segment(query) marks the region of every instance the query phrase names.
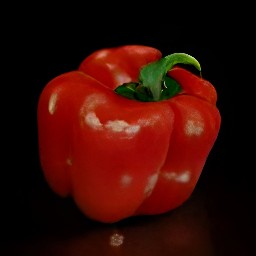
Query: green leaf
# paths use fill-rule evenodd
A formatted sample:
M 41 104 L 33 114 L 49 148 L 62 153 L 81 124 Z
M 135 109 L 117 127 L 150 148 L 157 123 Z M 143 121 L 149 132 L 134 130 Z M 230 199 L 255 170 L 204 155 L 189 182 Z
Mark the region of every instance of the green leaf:
M 135 95 L 136 99 L 138 99 L 140 101 L 146 102 L 153 101 L 153 98 L 151 93 L 150 90 L 147 90 L 149 89 L 141 85 L 140 85 L 138 86 L 137 86 Z
M 136 93 L 136 88 L 138 85 L 138 83 L 133 83 L 134 82 L 130 83 L 125 83 L 120 86 L 118 86 L 115 90 L 116 93 L 130 99 L 136 99 L 135 95 Z
M 182 89 L 181 87 L 173 78 L 169 77 L 166 76 L 163 82 L 161 97 L 160 101 L 161 100 L 163 100 L 168 99 L 174 96 L 182 91 Z

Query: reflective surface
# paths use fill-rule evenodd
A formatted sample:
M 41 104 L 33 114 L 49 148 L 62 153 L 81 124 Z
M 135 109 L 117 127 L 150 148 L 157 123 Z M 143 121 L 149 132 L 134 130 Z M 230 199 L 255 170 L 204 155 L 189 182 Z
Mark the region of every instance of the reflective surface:
M 81 214 L 71 200 L 59 198 L 49 192 L 47 187 L 41 187 L 41 194 L 37 194 L 30 203 L 32 208 L 24 212 L 23 220 L 20 215 L 18 220 L 13 220 L 12 224 L 6 230 L 6 234 L 2 248 L 4 255 L 56 255 L 69 256 L 74 255 L 78 256 L 87 255 L 172 255 L 208 256 L 231 255 L 249 255 L 251 244 L 253 237 L 250 231 L 251 218 L 249 204 L 240 192 L 229 186 L 229 192 L 225 184 L 213 178 L 210 184 L 207 177 L 203 176 L 190 199 L 180 207 L 173 211 L 159 216 L 147 216 L 135 217 L 113 224 L 103 224 L 91 221 Z M 238 208 L 236 201 L 240 196 L 243 201 Z

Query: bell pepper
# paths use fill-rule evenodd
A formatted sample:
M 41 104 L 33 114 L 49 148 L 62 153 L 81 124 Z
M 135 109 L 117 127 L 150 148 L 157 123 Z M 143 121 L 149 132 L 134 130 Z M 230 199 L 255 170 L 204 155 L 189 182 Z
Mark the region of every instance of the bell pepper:
M 193 56 L 185 53 L 173 53 L 163 58 L 160 51 L 152 47 L 140 45 L 126 45 L 98 50 L 83 59 L 77 69 L 58 75 L 46 84 L 40 95 L 38 103 L 38 138 L 40 161 L 45 178 L 51 189 L 61 197 L 72 197 L 75 203 L 84 215 L 93 220 L 105 223 L 113 223 L 132 216 L 162 214 L 181 206 L 191 195 L 197 183 L 210 152 L 217 138 L 221 122 L 221 115 L 216 105 L 217 93 L 213 85 L 202 77 L 201 66 Z

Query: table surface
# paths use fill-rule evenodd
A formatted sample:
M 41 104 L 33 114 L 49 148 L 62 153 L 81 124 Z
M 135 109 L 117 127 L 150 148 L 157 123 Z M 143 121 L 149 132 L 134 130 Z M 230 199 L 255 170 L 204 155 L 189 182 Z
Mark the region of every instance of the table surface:
M 39 256 L 54 255 L 70 256 L 95 255 L 138 255 L 142 256 L 173 255 L 206 256 L 239 255 L 243 256 L 252 255 L 253 235 L 252 217 L 250 200 L 245 198 L 241 190 L 236 189 L 235 185 L 231 186 L 224 180 L 218 179 L 214 176 L 202 175 L 197 186 L 192 195 L 183 205 L 176 209 L 162 215 L 133 217 L 113 224 L 104 224 L 95 222 L 88 219 L 78 210 L 71 199 L 62 199 L 52 193 L 45 184 L 35 188 L 35 193 L 24 205 L 28 207 L 24 209 L 17 209 L 18 217 L 14 214 L 6 219 L 6 228 L 0 251 L 0 255 L 35 255 Z M 211 170 L 205 169 L 204 174 Z

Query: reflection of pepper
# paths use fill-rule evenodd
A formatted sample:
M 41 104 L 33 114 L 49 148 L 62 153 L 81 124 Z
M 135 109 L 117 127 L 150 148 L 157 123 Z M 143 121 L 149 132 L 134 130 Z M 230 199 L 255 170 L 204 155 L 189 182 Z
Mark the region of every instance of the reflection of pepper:
M 200 65 L 192 56 L 177 52 L 162 59 L 159 50 L 146 46 L 130 45 L 96 51 L 84 60 L 77 71 L 72 71 L 58 76 L 48 83 L 40 95 L 38 107 L 38 128 L 40 160 L 45 177 L 51 188 L 62 197 L 71 195 L 83 213 L 90 218 L 103 222 L 115 222 L 130 216 L 148 214 L 160 214 L 179 206 L 188 199 L 196 185 L 209 153 L 218 135 L 221 118 L 216 106 L 217 94 L 212 84 L 178 64 L 189 64 L 200 70 Z

